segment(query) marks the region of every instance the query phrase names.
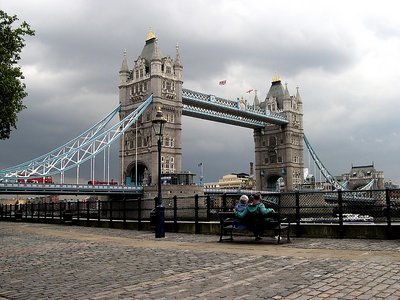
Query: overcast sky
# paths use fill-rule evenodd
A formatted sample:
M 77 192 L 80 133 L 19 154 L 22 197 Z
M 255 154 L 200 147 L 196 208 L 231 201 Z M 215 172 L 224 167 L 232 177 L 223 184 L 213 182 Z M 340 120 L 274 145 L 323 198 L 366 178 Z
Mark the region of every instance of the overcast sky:
M 260 100 L 264 100 L 273 76 L 279 74 L 293 96 L 298 85 L 303 100 L 305 133 L 319 157 L 332 175 L 339 175 L 350 171 L 351 165 L 366 165 L 374 163 L 376 169 L 384 171 L 385 179 L 400 182 L 400 127 L 399 114 L 400 88 L 400 22 L 398 1 L 242 1 L 226 0 L 180 1 L 176 0 L 160 1 L 149 0 L 141 1 L 40 1 L 0 0 L 0 8 L 8 13 L 28 22 L 36 32 L 36 36 L 27 38 L 21 63 L 29 95 L 23 100 L 28 108 L 19 114 L 18 129 L 13 131 L 10 139 L 0 141 L 0 169 L 18 164 L 43 154 L 70 140 L 91 126 L 118 105 L 118 75 L 125 48 L 130 69 L 141 51 L 150 27 L 157 36 L 162 53 L 175 57 L 175 44 L 179 44 L 184 73 L 184 88 L 191 89 L 231 99 L 243 96 L 252 103 L 254 95 L 244 93 L 250 89 L 257 89 Z M 204 182 L 212 182 L 230 172 L 248 172 L 250 162 L 254 160 L 253 130 L 183 117 L 183 169 L 199 174 L 198 163 L 204 162 Z M 118 167 L 113 167 L 114 177 L 119 179 Z M 228 80 L 225 86 L 218 86 L 219 80 Z M 305 155 L 305 167 L 308 167 L 308 155 Z

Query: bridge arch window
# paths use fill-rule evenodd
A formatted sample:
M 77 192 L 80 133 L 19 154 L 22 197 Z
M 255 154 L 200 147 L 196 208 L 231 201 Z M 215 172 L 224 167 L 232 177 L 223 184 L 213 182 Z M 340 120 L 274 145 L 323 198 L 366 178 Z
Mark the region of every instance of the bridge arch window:
M 276 146 L 277 143 L 276 138 L 277 137 L 272 136 L 270 137 L 269 138 L 269 146 Z
M 170 157 L 170 171 L 171 173 L 175 172 L 174 161 L 174 157 Z
M 140 78 L 143 77 L 143 69 L 141 69 L 140 68 L 139 73 Z
M 138 68 L 135 72 L 135 78 L 138 79 L 139 77 L 139 72 Z
M 138 147 L 142 147 L 143 145 L 142 136 L 138 136 Z

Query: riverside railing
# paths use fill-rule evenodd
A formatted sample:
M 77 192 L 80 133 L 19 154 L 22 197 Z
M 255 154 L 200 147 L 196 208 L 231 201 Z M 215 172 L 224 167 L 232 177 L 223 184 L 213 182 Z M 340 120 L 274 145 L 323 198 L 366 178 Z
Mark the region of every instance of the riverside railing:
M 297 226 L 310 223 L 315 224 L 380 224 L 390 226 L 394 222 L 400 222 L 400 190 L 388 189 L 384 190 L 316 192 L 312 191 L 299 191 L 287 193 L 268 193 L 263 195 L 263 200 L 266 206 L 272 207 L 276 210 L 291 223 Z M 133 221 L 137 222 L 139 231 L 143 228 L 143 222 L 152 222 L 152 211 L 155 206 L 155 199 L 146 199 L 139 198 L 108 201 L 77 201 L 55 202 L 34 202 L 22 204 L 0 204 L 0 219 L 5 220 L 29 220 L 41 222 L 48 220 L 63 222 L 70 222 L 74 220 L 97 220 L 99 225 L 105 220 L 111 223 L 118 221 L 123 223 L 125 229 L 127 222 Z M 195 222 L 195 232 L 199 233 L 199 222 L 207 222 L 218 221 L 218 212 L 232 210 L 240 196 L 237 192 L 229 194 L 210 194 L 202 196 L 196 195 L 192 197 L 180 197 L 176 196 L 163 198 L 163 203 L 165 207 L 165 218 L 167 222 L 171 222 L 176 232 L 178 222 Z

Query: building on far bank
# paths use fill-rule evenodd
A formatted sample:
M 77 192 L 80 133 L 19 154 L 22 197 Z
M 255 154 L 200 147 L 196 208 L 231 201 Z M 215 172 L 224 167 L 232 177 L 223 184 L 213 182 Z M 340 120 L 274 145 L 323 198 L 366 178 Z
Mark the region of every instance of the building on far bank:
M 227 189 L 254 189 L 255 187 L 255 182 L 254 177 L 250 176 L 248 175 L 250 174 L 242 173 L 231 173 L 226 175 L 225 175 L 220 179 L 216 182 L 212 183 L 206 183 L 204 184 L 205 188 Z
M 385 189 L 384 178 L 384 171 L 377 171 L 374 166 L 374 162 L 370 165 L 354 166 L 352 163 L 351 169 L 349 173 L 342 174 L 339 180 L 344 186 L 347 190 L 356 190 L 361 188 L 365 186 L 370 183 L 371 185 L 371 189 Z

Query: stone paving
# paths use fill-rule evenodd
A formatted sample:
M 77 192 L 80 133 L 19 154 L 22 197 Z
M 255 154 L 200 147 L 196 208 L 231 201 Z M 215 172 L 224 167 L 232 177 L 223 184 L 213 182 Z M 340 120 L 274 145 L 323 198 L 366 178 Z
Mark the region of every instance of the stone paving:
M 0 222 L 0 299 L 400 299 L 400 240 L 384 240 L 292 239 L 292 243 L 278 245 L 271 239 L 265 238 L 257 243 L 250 237 L 239 237 L 233 242 L 219 243 L 217 235 L 202 235 L 166 233 L 165 239 L 155 239 L 152 232 L 30 223 Z

